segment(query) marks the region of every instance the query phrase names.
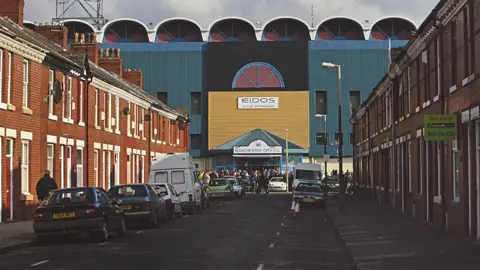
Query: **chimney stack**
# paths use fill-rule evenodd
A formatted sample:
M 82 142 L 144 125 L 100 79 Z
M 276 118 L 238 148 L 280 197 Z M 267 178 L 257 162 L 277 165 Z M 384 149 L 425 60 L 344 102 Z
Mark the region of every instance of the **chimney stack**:
M 120 53 L 120 49 L 118 48 L 105 48 L 107 49 L 102 49 L 98 50 L 99 52 L 99 66 L 108 71 L 116 74 L 121 78 L 123 78 L 123 61 L 121 58 Z
M 133 84 L 134 84 L 140 88 L 143 89 L 143 75 L 142 70 L 138 69 L 139 70 L 135 69 L 131 70 L 132 69 L 127 69 L 123 71 L 123 78 Z
M 20 26 L 23 27 L 24 14 L 24 4 L 25 6 L 24 0 L 0 0 L 0 15 L 3 17 L 7 17 L 9 18 Z
M 67 47 L 67 36 L 68 30 L 66 27 L 59 25 L 49 25 L 45 24 L 45 25 L 36 26 L 33 31 L 58 44 L 63 48 L 66 49 Z
M 98 50 L 98 44 L 96 40 L 96 34 L 94 33 L 80 33 L 76 32 L 74 35 L 74 40 L 70 47 L 70 50 L 72 54 L 85 54 L 86 50 L 87 51 L 89 56 L 90 61 L 91 61 L 98 65 L 99 61 Z

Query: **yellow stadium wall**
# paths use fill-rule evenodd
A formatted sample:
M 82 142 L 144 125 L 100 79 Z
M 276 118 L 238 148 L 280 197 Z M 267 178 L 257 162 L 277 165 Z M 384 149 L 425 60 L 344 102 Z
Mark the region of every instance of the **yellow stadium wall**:
M 209 92 L 208 99 L 208 148 L 212 149 L 233 139 L 245 133 L 258 128 L 263 129 L 282 138 L 285 138 L 285 129 L 288 129 L 289 141 L 294 143 L 307 149 L 309 148 L 309 91 L 277 91 L 249 92 L 229 91 L 227 92 Z M 239 97 L 279 97 L 279 109 L 238 109 L 237 101 Z

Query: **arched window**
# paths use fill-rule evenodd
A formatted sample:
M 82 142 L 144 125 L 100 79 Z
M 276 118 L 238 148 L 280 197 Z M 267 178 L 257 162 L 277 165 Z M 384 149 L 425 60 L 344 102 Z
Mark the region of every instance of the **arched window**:
M 232 85 L 232 89 L 247 88 L 283 88 L 285 87 L 283 79 L 281 75 L 277 69 L 271 65 L 266 63 L 260 62 L 253 62 L 242 67 L 236 74 L 233 80 Z

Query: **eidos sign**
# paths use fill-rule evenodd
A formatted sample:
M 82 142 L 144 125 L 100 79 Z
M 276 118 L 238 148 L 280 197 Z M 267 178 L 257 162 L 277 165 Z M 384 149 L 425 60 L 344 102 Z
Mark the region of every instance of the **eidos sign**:
M 277 97 L 238 97 L 238 109 L 278 109 L 279 107 L 279 98 Z

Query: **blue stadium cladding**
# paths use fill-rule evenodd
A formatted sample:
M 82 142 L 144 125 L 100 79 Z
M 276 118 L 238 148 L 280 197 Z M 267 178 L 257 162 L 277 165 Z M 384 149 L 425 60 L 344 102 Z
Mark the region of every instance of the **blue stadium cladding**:
M 351 114 L 350 109 L 350 91 L 360 91 L 361 103 L 365 100 L 369 93 L 388 69 L 389 53 L 389 40 L 333 40 L 331 41 L 309 41 L 308 64 L 310 100 L 310 156 L 324 156 L 324 145 L 316 145 L 316 134 L 324 132 L 324 120 L 315 116 L 316 105 L 315 96 L 315 91 L 327 91 L 327 122 L 328 142 L 333 144 L 337 126 L 337 77 L 335 69 L 326 69 L 322 67 L 322 62 L 330 62 L 341 65 L 342 71 L 342 113 L 344 152 L 344 156 L 352 156 L 352 146 L 350 142 L 350 134 L 352 130 L 349 120 Z M 187 108 L 191 113 L 191 92 L 202 92 L 202 115 L 190 115 L 192 122 L 190 128 L 190 134 L 202 134 L 202 149 L 190 149 L 193 157 L 206 155 L 207 149 L 208 118 L 207 113 L 208 106 L 207 101 L 208 93 L 204 90 L 203 59 L 203 52 L 205 48 L 205 42 L 173 42 L 169 43 L 127 43 L 101 44 L 99 48 L 120 48 L 125 69 L 140 69 L 144 72 L 143 87 L 154 95 L 158 92 L 168 92 L 168 104 L 175 108 Z M 392 48 L 397 48 L 406 45 L 407 41 L 393 39 L 390 43 Z M 337 156 L 337 145 L 330 144 L 327 148 L 327 155 Z

